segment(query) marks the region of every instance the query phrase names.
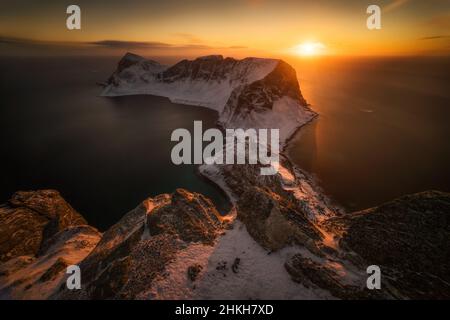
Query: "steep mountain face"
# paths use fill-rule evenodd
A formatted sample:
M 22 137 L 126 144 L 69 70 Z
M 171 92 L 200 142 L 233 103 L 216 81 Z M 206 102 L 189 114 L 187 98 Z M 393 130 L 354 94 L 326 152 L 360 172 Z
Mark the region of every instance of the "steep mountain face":
M 448 193 L 429 191 L 402 197 L 374 208 L 329 219 L 322 223 L 323 228 L 338 235 L 340 246 L 358 254 L 363 260 L 354 259 L 355 263 L 362 265 L 369 263 L 379 265 L 399 296 L 415 299 L 429 299 L 450 298 L 450 238 L 450 198 Z
M 93 227 L 86 225 L 79 225 L 81 226 L 69 227 L 57 233 L 51 240 L 46 248 L 37 255 L 22 255 L 0 264 L 0 299 L 49 299 L 63 284 L 65 288 L 66 273 L 67 267 L 71 265 L 78 265 L 95 247 L 101 238 L 101 234 Z
M 96 245 L 102 235 L 94 228 L 90 227 L 82 216 L 78 213 L 54 190 L 40 190 L 42 191 L 19 192 L 15 193 L 7 204 L 0 206 L 0 299 L 43 299 L 48 298 L 64 276 L 67 266 L 79 263 Z
M 5 261 L 18 256 L 27 255 L 35 255 L 45 246 L 47 241 L 58 232 L 68 227 L 87 224 L 83 217 L 72 208 L 60 195 L 57 191 L 51 190 L 44 190 L 33 192 L 16 192 L 6 204 L 0 207 L 0 261 Z
M 279 60 L 273 70 L 263 78 L 244 86 L 241 86 L 233 90 L 219 118 L 219 123 L 226 128 L 253 128 L 257 129 L 262 128 L 276 128 L 280 130 L 280 140 L 283 144 L 295 131 L 300 126 L 311 120 L 315 115 L 309 108 L 301 93 L 297 79 L 295 70 L 289 65 L 283 61 Z
M 151 282 L 164 271 L 166 265 L 175 258 L 178 253 L 193 243 L 197 243 L 206 246 L 212 246 L 217 236 L 223 231 L 224 223 L 211 201 L 200 194 L 192 193 L 182 189 L 178 189 L 171 195 L 161 195 L 157 197 L 148 199 L 135 209 L 124 216 L 119 222 L 106 232 L 97 246 L 92 252 L 79 266 L 83 271 L 83 290 L 71 291 L 63 287 L 52 298 L 74 298 L 105 299 L 118 298 L 125 299 L 146 298 L 146 291 L 150 289 Z
M 225 128 L 276 128 L 280 130 L 280 138 L 282 145 L 296 129 L 317 116 L 308 106 L 301 93 L 297 79 L 295 70 L 284 61 L 272 59 L 250 58 L 239 60 L 231 58 L 224 58 L 220 55 L 201 57 L 194 60 L 184 60 L 170 67 L 163 66 L 154 61 L 144 59 L 132 54 L 127 54 L 121 60 L 116 71 L 110 78 L 102 94 L 106 96 L 115 96 L 137 94 L 149 94 L 167 97 L 172 101 L 178 103 L 208 107 L 219 112 L 219 123 Z
M 146 81 L 146 77 L 156 74 L 167 68 L 155 61 L 149 60 L 139 56 L 131 53 L 127 53 L 119 62 L 116 70 L 107 81 L 107 87 L 117 87 L 134 84 L 138 85 L 140 81 Z

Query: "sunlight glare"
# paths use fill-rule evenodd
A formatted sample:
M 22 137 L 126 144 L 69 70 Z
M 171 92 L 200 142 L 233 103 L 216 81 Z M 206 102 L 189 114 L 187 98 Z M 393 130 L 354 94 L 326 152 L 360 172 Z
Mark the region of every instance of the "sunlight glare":
M 294 49 L 295 54 L 303 56 L 313 56 L 315 55 L 322 54 L 325 48 L 325 47 L 322 43 L 318 42 L 304 42 L 304 43 L 297 45 Z

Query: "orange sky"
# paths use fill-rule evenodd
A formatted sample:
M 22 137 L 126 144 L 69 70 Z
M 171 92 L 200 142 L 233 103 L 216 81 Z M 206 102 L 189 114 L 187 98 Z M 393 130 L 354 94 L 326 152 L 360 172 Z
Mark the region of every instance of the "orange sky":
M 211 1 L 199 0 L 176 1 L 172 0 L 158 1 L 126 0 L 119 3 L 104 0 L 94 1 L 81 0 L 72 2 L 78 4 L 82 11 L 82 30 L 68 31 L 65 26 L 67 2 L 56 4 L 52 1 L 13 1 L 3 0 L 0 6 L 0 36 L 10 42 L 10 38 L 30 39 L 42 41 L 87 42 L 96 42 L 104 40 L 119 40 L 123 42 L 97 43 L 94 47 L 121 50 L 138 51 L 142 53 L 168 55 L 182 50 L 194 54 L 220 53 L 237 56 L 260 55 L 264 56 L 294 54 L 293 48 L 305 42 L 319 43 L 324 46 L 319 53 L 332 55 L 450 55 L 450 0 L 423 1 L 419 0 L 366 1 L 362 0 L 336 1 L 246 0 Z M 366 9 L 369 4 L 378 4 L 382 9 L 382 30 L 370 31 L 366 28 Z M 21 40 L 14 40 L 16 48 Z

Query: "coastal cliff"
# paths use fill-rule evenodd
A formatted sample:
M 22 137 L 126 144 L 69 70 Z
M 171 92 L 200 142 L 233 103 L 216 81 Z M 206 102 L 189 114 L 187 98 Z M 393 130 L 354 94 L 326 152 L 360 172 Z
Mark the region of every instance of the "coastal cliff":
M 172 66 L 164 66 L 155 61 L 146 59 L 128 52 L 120 61 L 116 70 L 108 80 L 101 95 L 109 97 L 140 94 L 148 94 L 170 98 L 172 102 L 190 105 L 206 107 L 217 111 L 219 115 L 218 124 L 225 128 L 266 128 L 275 128 L 280 130 L 280 142 L 283 146 L 288 138 L 300 127 L 315 117 L 316 113 L 309 108 L 300 90 L 295 70 L 288 64 L 281 60 L 250 57 L 240 60 L 219 55 L 200 57 L 194 60 L 183 60 Z

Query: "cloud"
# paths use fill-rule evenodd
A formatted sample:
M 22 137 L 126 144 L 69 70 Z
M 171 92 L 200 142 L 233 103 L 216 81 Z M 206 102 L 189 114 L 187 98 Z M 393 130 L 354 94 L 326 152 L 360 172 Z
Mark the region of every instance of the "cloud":
M 176 37 L 181 38 L 191 43 L 197 44 L 200 43 L 204 42 L 203 40 L 196 36 L 192 34 L 188 33 L 174 33 L 173 35 Z
M 15 42 L 14 39 L 10 38 L 2 37 L 0 37 L 0 43 L 5 43 L 10 44 L 8 43 L 13 43 Z
M 111 40 L 103 40 L 99 41 L 91 42 L 87 43 L 90 44 L 115 48 L 135 48 L 158 49 L 217 49 L 214 47 L 202 44 L 182 44 L 182 45 L 166 43 L 158 42 L 143 42 L 133 41 Z
M 137 41 L 115 40 L 102 40 L 87 42 L 70 42 L 48 41 L 35 40 L 23 38 L 4 37 L 0 35 L 0 44 L 11 45 L 31 46 L 35 47 L 50 48 L 74 48 L 90 46 L 94 46 L 113 49 L 122 49 L 126 50 L 141 49 L 159 49 L 174 50 L 179 49 L 190 50 L 206 50 L 229 49 L 245 49 L 248 47 L 235 45 L 236 46 L 212 46 L 204 44 L 176 44 L 153 41 Z
M 186 45 L 175 45 L 172 47 L 177 48 L 200 49 L 214 49 L 214 47 L 206 45 L 199 45 L 193 44 L 190 44 Z
M 393 1 L 384 7 L 383 8 L 383 12 L 385 13 L 393 11 L 401 7 L 410 1 L 408 0 L 393 0 Z
M 450 38 L 450 35 L 436 35 L 434 36 L 428 36 L 420 38 L 418 39 L 421 40 L 430 40 L 443 39 Z
M 1 36 L 0 34 L 0 43 L 11 44 L 34 44 L 45 43 L 40 41 L 30 39 L 20 38 L 9 37 Z
M 90 44 L 102 46 L 118 48 L 127 48 L 131 47 L 136 48 L 169 48 L 173 46 L 170 44 L 159 42 L 143 42 L 133 41 L 111 40 L 102 40 L 100 41 L 89 42 L 86 44 Z

